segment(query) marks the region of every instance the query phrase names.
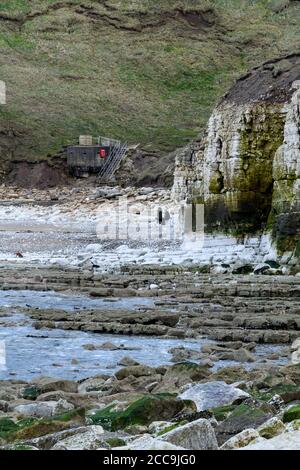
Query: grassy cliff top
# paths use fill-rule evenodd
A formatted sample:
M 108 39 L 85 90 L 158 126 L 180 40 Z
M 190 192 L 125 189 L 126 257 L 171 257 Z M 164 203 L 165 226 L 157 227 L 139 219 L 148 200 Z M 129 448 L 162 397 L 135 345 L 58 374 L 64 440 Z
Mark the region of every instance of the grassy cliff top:
M 183 145 L 197 135 L 204 126 L 216 102 L 241 74 L 250 68 L 268 59 L 300 50 L 300 2 L 284 0 L 100 0 L 96 1 L 74 0 L 63 1 L 47 0 L 2 0 L 0 6 L 0 79 L 6 81 L 8 92 L 7 105 L 0 108 L 0 140 L 8 132 L 17 135 L 20 143 L 10 158 L 31 161 L 42 159 L 55 152 L 63 145 L 76 141 L 79 134 L 106 135 L 141 144 L 146 149 L 163 153 Z M 7 142 L 1 152 L 10 151 Z

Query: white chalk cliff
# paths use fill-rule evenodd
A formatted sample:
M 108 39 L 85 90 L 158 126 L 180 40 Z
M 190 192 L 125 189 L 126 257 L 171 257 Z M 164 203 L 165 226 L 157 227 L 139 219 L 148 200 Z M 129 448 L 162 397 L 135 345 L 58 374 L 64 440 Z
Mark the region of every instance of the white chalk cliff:
M 221 237 L 224 241 L 224 260 L 228 254 L 225 240 L 235 240 L 247 247 L 247 239 L 257 239 L 257 259 L 273 258 L 296 265 L 300 250 L 300 68 L 300 55 L 295 54 L 269 62 L 251 71 L 237 82 L 218 105 L 209 120 L 205 136 L 178 154 L 176 164 L 174 183 L 172 193 L 174 200 L 186 200 L 196 204 L 205 204 L 205 229 L 209 239 Z

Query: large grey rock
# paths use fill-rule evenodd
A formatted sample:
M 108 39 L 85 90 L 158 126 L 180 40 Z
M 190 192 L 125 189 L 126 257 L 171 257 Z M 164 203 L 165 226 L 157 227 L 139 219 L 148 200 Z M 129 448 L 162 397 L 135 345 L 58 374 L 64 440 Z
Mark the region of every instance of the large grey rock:
M 141 365 L 137 365 L 139 366 L 132 366 L 123 368 L 119 370 L 115 373 L 115 375 L 118 380 L 122 380 L 127 377 L 131 376 L 136 377 L 149 376 L 153 375 L 155 371 L 153 368 L 147 366 Z
M 259 434 L 256 430 L 252 429 L 247 429 L 234 436 L 224 443 L 221 447 L 222 450 L 233 450 L 241 448 L 246 446 L 250 443 L 260 438 Z
M 27 445 L 32 445 L 42 450 L 48 450 L 53 447 L 57 443 L 63 441 L 67 438 L 79 434 L 85 433 L 91 429 L 91 426 L 81 426 L 77 427 L 73 427 L 73 428 L 48 434 L 23 441 L 21 442 Z
M 0 411 L 7 412 L 8 408 L 8 402 L 4 400 L 0 400 Z
M 124 356 L 123 358 L 119 360 L 117 365 L 119 365 L 127 367 L 135 366 L 140 365 L 138 362 L 129 356 Z
M 241 349 L 225 352 L 219 353 L 218 355 L 218 359 L 235 361 L 238 362 L 255 362 L 255 356 L 248 351 L 248 350 L 244 348 L 239 348 Z
M 293 342 L 291 346 L 291 350 L 294 351 L 298 350 L 299 348 L 300 350 L 300 337 L 295 340 Z
M 90 426 L 85 432 L 76 434 L 77 435 L 70 436 L 56 443 L 50 450 L 96 450 L 99 446 L 103 446 L 103 437 L 104 431 L 101 426 Z
M 298 338 L 292 343 L 291 348 L 292 352 L 291 361 L 292 364 L 299 364 L 300 362 L 300 338 Z
M 87 393 L 93 391 L 98 391 L 102 390 L 103 386 L 107 379 L 107 377 L 97 376 L 93 377 L 85 380 L 81 383 L 78 386 L 78 392 L 81 393 Z
M 114 449 L 123 450 L 185 450 L 184 448 L 162 440 L 158 438 L 155 438 L 148 434 L 146 434 L 139 438 L 133 441 L 126 446 L 120 447 Z
M 285 433 L 270 439 L 265 439 L 261 438 L 261 439 L 258 443 L 248 445 L 241 450 L 300 450 L 300 430 L 297 431 Z
M 179 398 L 184 399 L 191 400 L 195 402 L 198 411 L 202 411 L 214 408 L 220 406 L 232 404 L 234 402 L 238 399 L 245 399 L 249 397 L 249 394 L 237 388 L 232 385 L 229 385 L 222 381 L 213 381 L 205 383 L 193 385 L 179 395 Z
M 42 402 L 19 405 L 18 405 L 14 407 L 14 412 L 15 412 L 23 416 L 38 417 L 44 417 L 42 418 L 51 417 L 52 415 L 53 407 L 55 402 L 50 402 L 52 401 L 48 402 Z
M 77 391 L 77 383 L 70 380 L 66 380 L 58 378 L 44 377 L 39 377 L 32 381 L 32 384 L 37 385 L 35 386 L 39 389 L 40 393 L 43 393 L 51 391 L 55 391 L 59 390 L 72 393 L 76 393 Z
M 171 431 L 161 436 L 161 439 L 172 444 L 191 450 L 218 450 L 218 445 L 214 430 L 209 421 L 205 419 L 199 419 L 197 420 L 178 427 Z
M 36 417 L 45 417 L 43 418 L 54 416 L 65 412 L 74 409 L 74 405 L 73 405 L 65 400 L 61 399 L 62 400 L 54 401 L 38 402 L 26 404 L 17 405 L 14 409 L 14 411 L 21 415 L 25 416 Z

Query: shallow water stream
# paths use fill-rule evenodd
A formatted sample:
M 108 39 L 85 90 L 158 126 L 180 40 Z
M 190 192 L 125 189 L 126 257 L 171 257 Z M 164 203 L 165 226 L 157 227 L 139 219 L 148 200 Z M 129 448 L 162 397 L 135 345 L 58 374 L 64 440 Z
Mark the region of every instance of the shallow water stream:
M 210 341 L 204 338 L 195 340 L 168 339 L 152 337 L 107 335 L 77 331 L 67 331 L 56 329 L 48 329 L 36 330 L 32 325 L 31 319 L 22 313 L 22 307 L 61 309 L 72 311 L 87 308 L 100 308 L 104 306 L 108 309 L 130 308 L 135 309 L 153 307 L 153 299 L 143 298 L 109 299 L 92 299 L 88 296 L 50 292 L 22 291 L 0 291 L 0 306 L 9 312 L 9 316 L 0 318 L 0 379 L 18 379 L 29 380 L 36 376 L 43 375 L 61 377 L 71 379 L 79 379 L 92 376 L 98 373 L 112 373 L 121 367 L 118 363 L 125 356 L 129 356 L 141 363 L 153 366 L 171 363 L 171 355 L 168 351 L 172 348 L 182 346 L 199 351 L 202 345 Z M 266 355 L 280 350 L 281 346 L 257 345 L 256 354 L 258 362 L 262 361 Z M 87 350 L 83 346 L 87 344 L 99 345 L 108 341 L 122 348 L 115 350 Z M 217 368 L 227 365 L 238 365 L 232 361 L 219 361 L 213 368 Z M 246 364 L 246 367 L 253 367 L 256 363 Z M 285 359 L 275 361 L 284 363 Z

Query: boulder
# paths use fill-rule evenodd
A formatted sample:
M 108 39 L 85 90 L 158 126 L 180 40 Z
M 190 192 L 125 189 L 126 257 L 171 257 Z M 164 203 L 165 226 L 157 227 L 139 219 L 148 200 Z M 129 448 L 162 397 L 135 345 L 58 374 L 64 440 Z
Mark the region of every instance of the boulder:
M 251 354 L 248 350 L 244 348 L 239 348 L 241 349 L 225 352 L 221 352 L 223 353 L 218 354 L 218 359 L 225 360 L 229 360 L 239 362 L 254 362 L 255 360 L 255 356 Z
M 149 376 L 153 375 L 156 371 L 152 368 L 147 366 L 141 365 L 137 365 L 139 366 L 134 366 L 123 368 L 116 372 L 115 375 L 118 380 L 121 380 L 127 377 L 132 376 L 134 377 Z
M 51 417 L 52 415 L 52 409 L 51 402 L 44 403 L 42 402 L 38 402 L 40 403 L 35 403 L 23 405 L 19 405 L 15 406 L 13 411 L 19 415 L 25 416 L 36 417 Z
M 295 419 L 297 420 L 292 421 L 286 425 L 286 431 L 289 432 L 293 431 L 300 430 L 300 419 Z
M 39 388 L 35 385 L 30 385 L 28 386 L 27 386 L 23 389 L 21 394 L 23 399 L 34 400 L 42 393 Z
M 211 374 L 209 366 L 205 365 L 200 365 L 193 362 L 185 361 L 187 362 L 181 362 L 168 367 L 166 372 L 163 377 L 162 381 L 154 391 L 178 392 L 181 388 L 183 386 L 192 382 L 198 382 L 202 380 L 207 379 Z
M 114 431 L 126 428 L 133 425 L 149 425 L 150 423 L 159 419 L 164 420 L 169 420 L 183 412 L 194 412 L 196 409 L 194 403 L 180 400 L 170 394 L 155 394 L 147 395 L 129 404 L 117 402 L 109 404 L 108 406 L 89 415 L 89 423 L 94 424 L 100 424 L 106 431 Z
M 259 442 L 251 444 L 243 448 L 242 450 L 300 450 L 300 430 L 284 433 L 280 435 L 267 440 L 268 439 L 261 439 Z
M 286 429 L 284 424 L 279 418 L 275 417 L 273 417 L 258 427 L 257 430 L 258 431 L 260 436 L 269 439 L 278 435 L 282 434 L 285 430 Z
M 253 267 L 251 264 L 237 263 L 236 263 L 232 272 L 234 274 L 249 274 L 253 271 Z
M 159 285 L 155 284 L 150 284 L 149 288 L 151 289 L 149 290 L 154 290 L 159 289 Z
M 255 267 L 253 272 L 255 273 L 253 274 L 267 274 L 267 273 L 270 269 L 270 268 L 269 264 L 268 264 L 261 263 L 256 266 Z
M 283 422 L 290 422 L 295 420 L 300 419 L 300 405 L 294 405 L 296 406 L 292 406 L 285 411 L 283 417 Z
M 93 391 L 98 391 L 102 389 L 108 377 L 104 376 L 96 376 L 85 380 L 78 385 L 78 393 L 85 393 Z
M 213 379 L 212 378 L 217 381 L 223 381 L 227 383 L 228 384 L 232 384 L 236 382 L 241 380 L 241 378 L 244 380 L 249 380 L 249 373 L 245 370 L 243 366 L 239 365 L 237 366 L 233 366 L 220 368 L 211 375 L 210 379 Z
M 251 399 L 247 399 L 241 404 L 237 406 L 230 412 L 229 416 L 220 423 L 215 429 L 219 444 L 223 444 L 232 437 L 246 429 L 256 429 L 273 416 L 274 408 L 266 403 L 261 403 Z
M 21 441 L 28 445 L 32 445 L 42 450 L 47 450 L 53 447 L 57 442 L 62 441 L 67 438 L 81 433 L 85 433 L 86 431 L 90 430 L 91 426 L 78 426 L 80 427 L 75 427 L 68 429 L 61 430 L 42 435 L 38 437 L 28 438 L 25 437 L 26 441 Z
M 161 432 L 173 425 L 175 424 L 169 421 L 155 421 L 151 423 L 148 428 L 150 433 L 152 434 L 156 434 Z
M 9 403 L 8 402 L 4 400 L 0 400 L 0 411 L 7 412 L 8 410 Z
M 140 348 L 127 346 L 124 344 L 115 344 L 111 342 L 108 342 L 110 341 L 99 344 L 87 344 L 82 346 L 86 349 L 98 350 L 102 350 L 115 351 L 120 350 L 129 351 L 136 350 L 140 350 Z
M 23 416 L 37 417 L 41 417 L 45 418 L 61 414 L 67 411 L 73 410 L 75 406 L 65 400 L 61 399 L 62 400 L 54 401 L 38 402 L 18 405 L 14 407 L 14 412 L 15 412 Z
M 59 390 L 72 393 L 76 393 L 77 391 L 77 383 L 70 380 L 65 380 L 58 378 L 42 377 L 40 377 L 32 381 L 32 384 L 36 386 L 39 389 L 40 393 L 43 393 L 51 391 L 57 391 Z
M 169 349 L 168 353 L 173 355 L 172 356 L 171 361 L 176 363 L 191 359 L 192 360 L 199 360 L 203 358 L 203 354 L 199 351 L 185 348 L 186 347 L 176 347 Z
M 243 431 L 234 436 L 227 441 L 221 446 L 221 450 L 233 450 L 241 448 L 246 446 L 250 443 L 260 438 L 259 434 L 256 430 L 252 429 L 247 429 Z
M 298 338 L 292 343 L 291 350 L 292 350 L 291 363 L 295 365 L 298 364 L 300 364 L 300 338 Z
M 192 385 L 189 388 L 179 395 L 179 398 L 191 400 L 195 402 L 198 411 L 202 411 L 214 408 L 225 405 L 229 405 L 239 399 L 242 400 L 248 398 L 249 394 L 244 391 L 237 388 L 232 385 L 229 385 L 222 381 L 214 381 L 201 384 Z
M 63 399 L 72 404 L 76 408 L 80 408 L 89 406 L 94 403 L 98 401 L 100 396 L 102 396 L 102 392 L 96 391 L 87 392 L 79 393 L 68 393 L 59 391 L 57 392 L 48 392 L 44 394 L 39 395 L 36 402 L 43 401 L 41 402 L 48 401 L 58 401 L 59 399 Z
M 128 367 L 140 365 L 137 361 L 132 358 L 128 356 L 126 356 L 119 360 L 117 365 Z
M 114 292 L 112 288 L 94 288 L 89 291 L 90 296 L 95 297 L 102 297 L 104 298 L 113 296 Z M 97 262 L 95 258 L 89 261 L 91 262 L 93 266 L 97 265 Z
M 125 447 L 121 448 L 123 449 L 130 450 L 185 450 L 184 448 L 162 440 L 157 438 L 153 438 L 150 434 L 146 434 L 140 438 L 133 441 Z
M 214 430 L 209 421 L 201 418 L 197 420 L 178 427 L 168 432 L 161 437 L 161 439 L 174 445 L 182 447 L 189 450 L 218 450 L 218 445 Z
M 211 274 L 217 275 L 220 274 L 224 274 L 228 273 L 228 268 L 225 267 L 221 265 L 213 265 L 210 270 Z
M 291 348 L 292 351 L 296 351 L 296 350 L 300 349 L 300 338 L 298 338 L 292 343 Z
M 104 431 L 101 426 L 90 426 L 85 432 L 79 433 L 75 435 L 67 437 L 64 439 L 57 442 L 50 450 L 96 450 L 99 446 L 103 447 L 103 437 Z

